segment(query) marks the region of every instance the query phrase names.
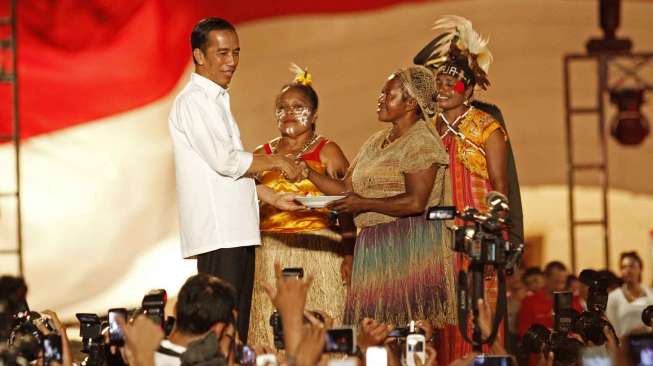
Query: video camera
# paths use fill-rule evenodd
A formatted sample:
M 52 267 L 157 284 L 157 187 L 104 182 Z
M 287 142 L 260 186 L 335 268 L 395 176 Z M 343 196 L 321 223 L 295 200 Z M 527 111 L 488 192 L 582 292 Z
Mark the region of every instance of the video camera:
M 485 197 L 487 212 L 481 212 L 477 209 L 468 207 L 462 212 L 458 212 L 455 207 L 430 207 L 427 212 L 427 220 L 448 220 L 457 218 L 462 222 L 462 226 L 456 226 L 452 227 L 454 245 L 452 250 L 465 254 L 469 260 L 468 270 L 459 270 L 457 283 L 458 315 L 458 326 L 464 340 L 473 345 L 474 351 L 482 353 L 482 344 L 492 344 L 496 338 L 500 324 L 506 312 L 506 289 L 505 274 L 512 274 L 521 257 L 523 250 L 523 244 L 515 245 L 505 238 L 510 225 L 508 216 L 509 210 L 507 198 L 502 193 L 491 191 Z M 488 338 L 483 339 L 478 321 L 478 300 L 484 298 L 485 294 L 484 284 L 486 269 L 488 265 L 496 269 L 499 293 L 492 330 Z M 467 321 L 473 315 L 474 327 L 471 339 L 468 334 Z
M 89 313 L 77 313 L 76 316 L 80 323 L 80 336 L 82 339 L 82 352 L 89 355 L 81 362 L 81 366 L 103 366 L 106 362 L 106 346 L 102 332 L 103 328 L 105 327 L 97 314 Z
M 583 345 L 579 340 L 568 337 L 569 333 L 573 331 L 574 324 L 578 318 L 578 313 L 572 308 L 573 294 L 568 291 L 563 292 L 554 292 L 554 327 L 553 332 L 546 327 L 540 324 L 535 324 L 530 327 L 524 335 L 522 343 L 522 347 L 527 351 L 531 353 L 548 355 L 552 351 L 554 355 L 553 364 L 557 366 L 572 365 L 578 362 L 579 352 Z
M 481 264 L 500 265 L 507 269 L 510 273 L 519 260 L 523 249 L 523 243 L 514 248 L 510 241 L 504 240 L 503 233 L 511 225 L 508 216 L 509 208 L 506 197 L 501 193 L 493 191 L 487 194 L 486 198 L 487 212 L 483 213 L 474 208 L 470 207 L 461 212 L 457 211 L 455 206 L 433 206 L 427 210 L 427 220 L 449 220 L 458 218 L 463 222 L 463 226 L 454 226 L 450 229 L 453 233 L 454 251 L 461 252 L 468 256 L 470 260 Z
M 579 280 L 588 287 L 587 310 L 583 312 L 574 324 L 574 331 L 579 334 L 586 341 L 591 341 L 595 346 L 603 345 L 607 340 L 603 330 L 606 325 L 613 333 L 616 339 L 618 339 L 612 325 L 604 317 L 604 313 L 607 307 L 609 279 L 604 274 L 587 268 L 580 273 Z

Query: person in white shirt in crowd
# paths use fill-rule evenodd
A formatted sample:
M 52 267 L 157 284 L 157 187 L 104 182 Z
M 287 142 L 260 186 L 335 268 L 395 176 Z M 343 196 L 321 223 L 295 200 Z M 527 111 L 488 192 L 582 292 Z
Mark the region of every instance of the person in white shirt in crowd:
M 623 285 L 609 293 L 606 315 L 613 326 L 618 336 L 622 336 L 636 330 L 646 328 L 641 319 L 642 311 L 648 306 L 653 304 L 653 289 L 641 285 L 643 265 L 643 261 L 636 252 L 623 252 L 620 256 L 620 266 Z
M 203 337 L 213 331 L 220 342 L 231 343 L 234 332 L 234 325 L 237 318 L 236 305 L 236 293 L 232 286 L 217 277 L 205 274 L 199 274 L 189 277 L 180 290 L 175 307 L 175 324 L 168 338 L 161 341 L 160 346 L 154 356 L 155 366 L 181 366 L 180 357 L 186 350 L 190 343 Z
M 246 341 L 253 285 L 255 257 L 254 247 L 260 244 L 258 198 L 283 210 L 295 210 L 302 207 L 294 201 L 294 194 L 278 194 L 264 186 L 257 186 L 252 176 L 262 171 L 279 170 L 290 180 L 295 181 L 303 177 L 304 172 L 292 159 L 279 155 L 254 154 L 244 151 L 238 126 L 230 110 L 230 98 L 227 88 L 238 65 L 240 49 L 238 36 L 234 27 L 226 19 L 208 18 L 197 22 L 191 34 L 191 44 L 195 70 L 190 81 L 175 99 L 169 118 L 169 127 L 173 145 L 176 171 L 177 195 L 179 210 L 182 254 L 184 258 L 197 258 L 198 272 L 215 275 L 230 283 L 236 290 L 240 323 L 238 327 L 242 340 Z

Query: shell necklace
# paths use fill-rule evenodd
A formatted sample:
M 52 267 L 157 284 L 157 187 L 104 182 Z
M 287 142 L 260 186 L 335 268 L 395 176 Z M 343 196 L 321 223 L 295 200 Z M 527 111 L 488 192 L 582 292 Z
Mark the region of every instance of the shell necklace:
M 317 134 L 314 134 L 312 138 L 296 153 L 295 154 L 291 154 L 289 155 L 295 159 L 293 160 L 300 160 L 303 154 L 307 152 L 309 149 L 321 136 Z M 271 149 L 274 155 L 278 152 L 278 147 L 280 143 L 281 139 L 281 137 L 273 141 L 271 148 Z

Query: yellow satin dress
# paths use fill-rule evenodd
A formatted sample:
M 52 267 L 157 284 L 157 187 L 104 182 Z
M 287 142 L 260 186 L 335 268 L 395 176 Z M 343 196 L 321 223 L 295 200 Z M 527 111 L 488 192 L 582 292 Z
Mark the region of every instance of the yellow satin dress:
M 340 276 L 341 254 L 341 237 L 328 209 L 314 209 L 302 211 L 288 212 L 281 211 L 269 205 L 263 204 L 260 209 L 262 245 L 256 249 L 256 269 L 249 330 L 249 344 L 274 346 L 273 337 L 269 319 L 274 309 L 263 287 L 265 283 L 273 285 L 275 280 L 274 269 L 274 261 L 279 261 L 282 267 L 303 267 L 305 275 L 310 274 L 314 276 L 313 284 L 309 292 L 306 305 L 306 310 L 322 310 L 334 318 L 334 325 L 342 324 L 345 300 L 345 287 Z M 307 179 L 294 183 L 286 180 L 278 171 L 264 172 L 259 181 L 277 192 L 289 192 L 305 195 L 324 195 Z M 320 173 L 324 173 L 326 167 L 321 162 L 305 159 L 306 163 Z

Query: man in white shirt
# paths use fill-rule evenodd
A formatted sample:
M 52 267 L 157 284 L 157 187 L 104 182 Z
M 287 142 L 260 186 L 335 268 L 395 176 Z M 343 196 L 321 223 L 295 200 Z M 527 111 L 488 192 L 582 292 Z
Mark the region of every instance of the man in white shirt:
M 258 198 L 282 209 L 289 210 L 301 208 L 292 201 L 294 196 L 290 194 L 278 195 L 265 186 L 257 186 L 251 176 L 263 171 L 279 169 L 291 180 L 300 179 L 304 173 L 294 161 L 286 157 L 277 155 L 257 155 L 244 151 L 238 126 L 230 110 L 230 98 L 227 88 L 238 65 L 240 49 L 238 37 L 234 27 L 224 19 L 208 18 L 198 22 L 191 33 L 191 44 L 195 70 L 190 81 L 176 98 L 169 119 L 169 126 L 174 149 L 182 251 L 183 258 L 198 258 L 198 272 L 217 276 L 233 285 L 237 293 L 237 306 L 240 321 L 238 327 L 242 340 L 246 342 L 253 285 L 255 246 L 260 245 Z
M 234 289 L 227 283 L 216 277 L 205 274 L 190 276 L 180 290 L 175 308 L 175 324 L 168 338 L 161 341 L 160 346 L 154 356 L 155 366 L 181 366 L 180 355 L 186 351 L 190 343 L 203 337 L 210 332 L 214 332 L 220 343 L 221 352 L 224 357 L 228 355 L 229 346 L 233 341 L 234 325 L 236 318 L 236 294 Z

